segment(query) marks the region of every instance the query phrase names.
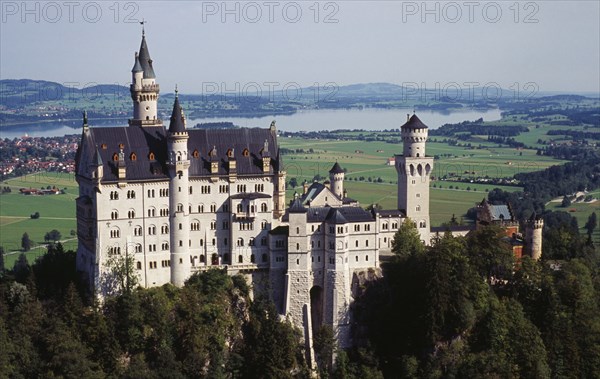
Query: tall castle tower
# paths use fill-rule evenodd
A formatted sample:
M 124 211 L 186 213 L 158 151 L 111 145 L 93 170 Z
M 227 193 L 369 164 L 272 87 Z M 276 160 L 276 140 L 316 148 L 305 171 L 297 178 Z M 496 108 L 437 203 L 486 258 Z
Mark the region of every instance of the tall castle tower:
M 171 267 L 171 283 L 177 286 L 183 286 L 185 279 L 189 276 L 191 268 L 189 249 L 190 234 L 189 229 L 189 172 L 190 163 L 187 150 L 188 133 L 186 130 L 184 113 L 179 103 L 177 90 L 168 132 L 168 163 L 170 180 L 169 184 L 170 232 L 171 257 L 170 261 Z
M 429 214 L 429 187 L 430 175 L 433 168 L 433 157 L 427 157 L 425 149 L 428 136 L 428 127 L 415 115 L 407 115 L 407 121 L 401 128 L 401 135 L 403 142 L 403 155 L 396 155 L 396 168 L 398 175 L 398 209 L 405 212 L 406 216 L 415 222 L 422 239 L 426 244 L 430 243 L 429 233 L 430 229 Z
M 142 40 L 139 53 L 135 52 L 135 61 L 132 70 L 132 83 L 130 86 L 130 92 L 134 105 L 133 118 L 129 120 L 129 125 L 148 126 L 161 126 L 162 122 L 157 115 L 157 103 L 159 95 L 159 86 L 156 82 L 156 78 L 145 37 L 145 32 L 142 30 Z
M 334 193 L 341 199 L 343 198 L 344 188 L 344 181 L 345 173 L 338 163 L 337 161 L 331 169 L 330 168 L 329 174 L 331 185 L 331 189 L 333 193 Z
M 544 222 L 542 218 L 537 216 L 534 212 L 530 218 L 526 222 L 526 246 L 527 252 L 533 260 L 538 260 L 541 258 L 542 250 L 542 233 Z

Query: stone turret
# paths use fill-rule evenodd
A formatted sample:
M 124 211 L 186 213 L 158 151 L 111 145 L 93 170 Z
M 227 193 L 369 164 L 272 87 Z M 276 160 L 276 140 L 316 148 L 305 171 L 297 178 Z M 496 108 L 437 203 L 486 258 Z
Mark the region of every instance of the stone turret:
M 329 178 L 331 191 L 335 194 L 341 199 L 344 197 L 344 181 L 345 173 L 337 161 L 329 171 Z
M 532 259 L 537 260 L 541 259 L 542 249 L 542 234 L 544 223 L 543 219 L 541 217 L 537 216 L 535 212 L 533 212 L 530 218 L 526 222 L 526 252 L 530 255 Z
M 398 209 L 402 211 L 416 223 L 422 239 L 426 244 L 430 243 L 429 233 L 430 229 L 429 218 L 429 185 L 430 177 L 433 167 L 433 157 L 426 157 L 425 152 L 426 143 L 428 136 L 428 127 L 415 115 L 407 115 L 408 121 L 401 128 L 401 135 L 403 142 L 403 155 L 396 155 L 396 168 L 398 175 Z
M 153 67 L 153 62 L 150 56 L 144 33 L 143 31 L 142 36 L 142 40 L 139 52 L 135 52 L 134 64 L 132 71 L 132 83 L 130 86 L 130 91 L 134 106 L 133 118 L 129 120 L 129 125 L 148 126 L 161 126 L 163 121 L 159 119 L 157 113 L 157 104 L 160 90 L 159 86 L 156 82 L 156 76 Z
M 182 286 L 190 274 L 191 264 L 189 250 L 189 211 L 188 207 L 189 201 L 189 168 L 190 164 L 187 151 L 188 132 L 186 130 L 184 114 L 179 103 L 177 90 L 168 132 L 167 143 L 169 156 L 168 163 L 170 180 L 169 193 L 170 223 L 171 283 L 177 286 Z

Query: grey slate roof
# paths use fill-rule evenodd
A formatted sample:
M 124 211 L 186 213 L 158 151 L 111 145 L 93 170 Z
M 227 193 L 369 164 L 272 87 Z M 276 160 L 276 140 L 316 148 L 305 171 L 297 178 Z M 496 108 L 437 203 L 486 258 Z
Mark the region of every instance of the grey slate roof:
M 123 144 L 126 166 L 126 177 L 127 181 L 146 180 L 168 180 L 167 157 L 167 132 L 164 126 L 148 126 L 144 127 L 132 125 L 125 127 L 91 127 L 83 132 L 76 158 L 78 176 L 89 177 L 88 166 L 97 161 L 94 156 L 97 146 L 103 165 L 103 182 L 117 182 L 117 162 L 113 161 L 113 155 L 119 153 L 119 145 Z M 237 176 L 254 175 L 264 175 L 260 151 L 264 146 L 264 139 L 269 140 L 269 148 L 271 159 L 271 173 L 279 172 L 279 157 L 276 132 L 269 129 L 255 128 L 241 128 L 239 129 L 191 129 L 187 131 L 189 135 L 188 146 L 190 164 L 189 177 L 210 177 L 210 158 L 208 152 L 216 147 L 218 154 L 215 158 L 219 163 L 217 175 L 229 175 L 229 169 L 227 151 L 233 149 L 236 162 Z M 154 155 L 154 160 L 149 159 L 151 151 Z M 132 160 L 131 153 L 135 153 L 136 159 Z M 249 153 L 244 156 L 244 149 Z
M 344 173 L 344 171 L 341 167 L 337 161 L 336 161 L 332 168 L 329 171 L 329 173 L 337 174 L 338 173 Z
M 423 123 L 416 115 L 417 114 L 413 114 L 410 118 L 405 124 L 401 126 L 401 129 L 426 129 L 429 127 Z
M 172 116 L 171 114 L 169 129 L 169 133 L 182 133 L 186 132 L 185 123 L 185 118 L 181 107 L 179 101 L 178 96 L 176 95 L 173 107 Z
M 509 209 L 507 205 L 489 205 L 489 208 L 491 216 L 492 221 L 508 221 L 512 220 L 512 216 Z
M 403 217 L 406 215 L 400 210 L 376 210 L 375 213 L 379 215 L 381 216 L 379 217 Z
M 271 198 L 272 196 L 267 194 L 261 193 L 238 193 L 240 194 L 235 194 L 230 196 L 231 199 L 246 199 L 250 200 L 261 199 Z
M 288 212 L 291 213 L 305 213 L 307 212 L 307 208 L 305 208 L 302 204 L 301 200 L 298 197 L 291 202 Z
M 139 60 L 144 73 L 143 77 L 146 79 L 152 79 L 156 77 L 153 68 L 152 63 L 146 41 L 145 37 L 143 34 L 139 54 Z
M 132 69 L 132 72 L 139 72 L 143 71 L 143 69 L 141 65 L 139 60 L 139 56 L 137 52 L 135 54 L 135 61 L 134 65 Z

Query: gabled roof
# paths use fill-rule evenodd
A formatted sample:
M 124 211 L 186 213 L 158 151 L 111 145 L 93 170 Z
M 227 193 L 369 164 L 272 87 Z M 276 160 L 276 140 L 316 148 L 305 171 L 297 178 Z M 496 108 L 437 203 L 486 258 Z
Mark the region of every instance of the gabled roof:
M 152 63 L 146 41 L 145 36 L 143 34 L 139 54 L 139 60 L 144 73 L 143 77 L 146 79 L 152 79 L 156 77 L 153 68 Z
M 509 209 L 507 205 L 489 205 L 489 208 L 492 221 L 510 221 L 512 220 L 512 216 Z
M 327 216 L 326 221 L 331 224 L 344 224 L 348 223 L 348 221 L 340 211 L 340 208 L 331 208 L 330 211 Z
M 417 114 L 413 114 L 405 124 L 401 126 L 401 129 L 426 129 L 429 127 L 423 123 L 416 115 Z

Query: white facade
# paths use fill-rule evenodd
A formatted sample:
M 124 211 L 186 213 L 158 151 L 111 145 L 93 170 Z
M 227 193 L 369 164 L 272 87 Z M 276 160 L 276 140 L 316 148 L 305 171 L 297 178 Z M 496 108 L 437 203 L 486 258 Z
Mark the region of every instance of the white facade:
M 273 298 L 279 310 L 304 330 L 310 353 L 313 331 L 323 324 L 331 325 L 337 333 L 341 347 L 350 346 L 350 306 L 353 301 L 353 287 L 361 273 L 379 271 L 380 253 L 390 252 L 394 234 L 407 216 L 416 221 L 424 241 L 429 241 L 429 179 L 434 159 L 424 156 L 428 129 L 414 116 L 401 128 L 405 154 L 395 157 L 398 176 L 398 210 L 366 211 L 344 191 L 344 171 L 337 162 L 330 171 L 330 182 L 304 185 L 304 193 L 296 198 L 286 212 L 285 195 L 285 173 L 278 151 L 276 126 L 265 129 L 206 130 L 186 128 L 184 116 L 177 95 L 168 130 L 157 117 L 158 87 L 144 37 L 132 73 L 133 118 L 126 127 L 90 128 L 85 120 L 77 158 L 77 180 L 79 184 L 77 203 L 78 240 L 77 267 L 98 294 L 108 293 L 104 280 L 112 273 L 106 262 L 112 256 L 131 256 L 141 287 L 151 287 L 171 283 L 179 287 L 195 272 L 217 267 L 256 278 L 269 279 Z

